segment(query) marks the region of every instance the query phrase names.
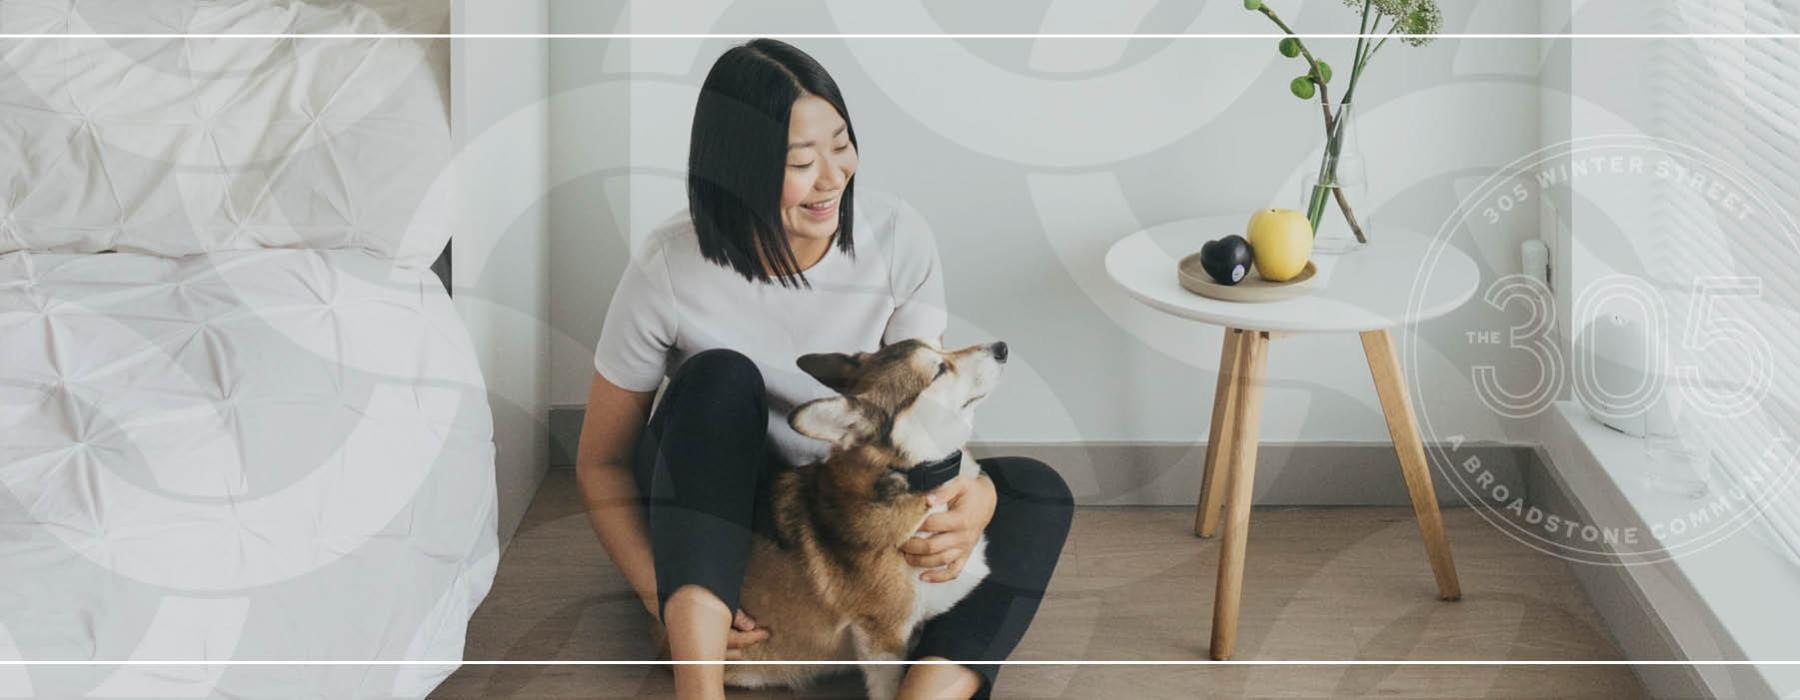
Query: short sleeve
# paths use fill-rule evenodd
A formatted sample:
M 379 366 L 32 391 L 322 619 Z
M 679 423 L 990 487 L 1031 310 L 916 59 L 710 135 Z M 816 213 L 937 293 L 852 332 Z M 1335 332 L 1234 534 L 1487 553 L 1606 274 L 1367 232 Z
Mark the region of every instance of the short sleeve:
M 884 345 L 910 338 L 928 339 L 935 343 L 944 335 L 947 324 L 943 276 L 934 235 L 922 216 L 904 204 L 898 204 L 890 238 L 892 247 L 890 279 L 896 307 L 889 319 L 882 340 Z
M 667 360 L 676 338 L 677 320 L 667 266 L 662 248 L 656 248 L 643 255 L 635 256 L 625 269 L 612 297 L 596 347 L 594 363 L 597 371 L 610 382 L 629 391 L 652 391 L 658 388 L 665 373 Z

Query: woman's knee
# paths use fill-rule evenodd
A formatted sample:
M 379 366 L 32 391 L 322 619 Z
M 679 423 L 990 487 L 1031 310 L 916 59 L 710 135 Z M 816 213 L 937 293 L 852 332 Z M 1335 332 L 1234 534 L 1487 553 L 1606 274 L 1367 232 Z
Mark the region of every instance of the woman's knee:
M 1056 514 L 1065 522 L 1072 517 L 1074 502 L 1072 493 L 1066 482 L 1052 467 L 1037 459 L 1019 456 L 989 458 L 981 462 L 984 469 L 995 482 L 996 488 L 1006 497 L 1043 506 L 1042 510 Z
M 713 348 L 692 355 L 681 364 L 671 379 L 671 383 L 685 380 L 712 386 L 720 385 L 737 387 L 754 388 L 760 392 L 763 388 L 763 379 L 759 369 L 753 361 L 741 352 L 727 348 Z
M 733 612 L 720 596 L 705 586 L 697 584 L 684 584 L 667 594 L 659 605 L 660 615 L 665 621 L 676 620 L 704 619 L 723 615 L 729 617 Z
M 741 399 L 759 408 L 766 406 L 765 384 L 759 369 L 753 361 L 740 352 L 725 348 L 716 348 L 700 352 L 688 358 L 677 368 L 665 393 L 664 400 L 679 402 L 696 402 L 705 407 L 715 408 L 743 405 L 732 399 Z M 759 410 L 754 413 L 760 420 L 763 412 Z

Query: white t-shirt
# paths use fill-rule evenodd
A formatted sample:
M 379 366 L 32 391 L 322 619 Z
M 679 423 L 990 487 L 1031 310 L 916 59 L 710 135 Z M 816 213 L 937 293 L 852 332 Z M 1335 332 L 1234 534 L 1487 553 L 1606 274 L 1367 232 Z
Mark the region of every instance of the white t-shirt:
M 795 433 L 786 421 L 793 407 L 834 393 L 798 368 L 794 361 L 802 354 L 818 352 L 867 352 L 906 338 L 940 339 L 947 326 L 941 268 L 933 234 L 918 213 L 894 197 L 859 190 L 854 199 L 854 258 L 838 249 L 835 238 L 827 253 L 804 273 L 812 289 L 784 287 L 777 282 L 752 282 L 734 270 L 702 258 L 693 222 L 685 208 L 657 226 L 633 254 L 610 304 L 595 353 L 595 369 L 611 383 L 631 391 L 653 391 L 688 358 L 704 350 L 723 347 L 743 353 L 760 368 L 768 396 L 768 432 L 774 449 L 791 464 L 804 464 L 827 456 L 828 443 Z

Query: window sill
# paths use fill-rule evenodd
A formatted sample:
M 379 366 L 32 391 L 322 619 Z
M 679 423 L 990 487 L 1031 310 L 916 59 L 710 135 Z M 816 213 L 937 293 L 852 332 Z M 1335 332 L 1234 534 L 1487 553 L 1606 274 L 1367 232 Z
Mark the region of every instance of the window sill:
M 1800 569 L 1757 530 L 1765 526 L 1758 522 L 1728 535 L 1716 543 L 1665 562 L 1624 567 L 1572 564 L 1578 571 L 1612 568 L 1626 583 L 1662 640 L 1628 639 L 1617 624 L 1613 628 L 1628 658 L 1638 658 L 1633 649 L 1671 649 L 1678 660 L 1800 661 L 1800 606 L 1793 605 L 1800 588 Z M 1655 490 L 1641 480 L 1642 442 L 1597 424 L 1575 402 L 1562 402 L 1545 415 L 1544 440 L 1552 479 L 1586 520 L 1652 531 L 1651 523 L 1670 523 L 1695 507 L 1697 501 Z M 1800 666 L 1694 666 L 1698 679 L 1714 697 L 1788 697 L 1800 692 Z

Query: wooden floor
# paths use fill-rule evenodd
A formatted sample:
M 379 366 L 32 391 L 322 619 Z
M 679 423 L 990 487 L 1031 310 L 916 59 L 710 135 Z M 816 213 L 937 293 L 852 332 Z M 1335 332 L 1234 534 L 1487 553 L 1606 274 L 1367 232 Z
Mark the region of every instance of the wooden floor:
M 1467 509 L 1447 510 L 1445 519 L 1465 594 L 1462 602 L 1440 603 L 1409 508 L 1257 509 L 1253 519 L 1236 658 L 1244 660 L 1617 660 L 1618 653 L 1563 562 L 1517 544 Z M 1048 596 L 1014 659 L 1055 660 L 1206 660 L 1218 543 L 1193 537 L 1191 509 L 1085 509 L 1079 512 Z M 551 471 L 502 562 L 493 589 L 470 623 L 466 659 L 643 659 L 648 654 L 645 613 L 608 562 L 581 511 L 571 471 Z M 1335 697 L 1365 695 L 1416 697 L 1640 697 L 1644 692 L 1627 666 L 1089 666 L 1012 667 L 1001 672 L 997 697 Z M 464 666 L 440 687 L 434 698 L 551 697 L 666 697 L 673 692 L 668 670 L 654 666 L 530 666 Z M 806 697 L 860 696 L 860 683 L 846 677 L 813 687 Z

